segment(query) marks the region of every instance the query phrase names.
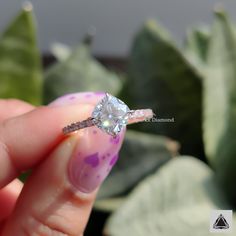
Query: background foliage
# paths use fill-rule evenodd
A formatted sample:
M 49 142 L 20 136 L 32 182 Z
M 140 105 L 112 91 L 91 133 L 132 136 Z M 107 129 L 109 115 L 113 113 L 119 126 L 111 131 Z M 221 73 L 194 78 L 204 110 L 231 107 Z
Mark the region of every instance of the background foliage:
M 235 186 L 236 174 L 236 115 L 235 111 L 236 101 L 236 30 L 223 9 L 217 9 L 214 14 L 214 22 L 212 27 L 190 29 L 187 33 L 185 42 L 180 49 L 166 30 L 153 20 L 147 21 L 135 36 L 130 54 L 127 73 L 121 75 L 107 69 L 91 55 L 89 37 L 73 48 L 60 44 L 54 45 L 52 52 L 58 61 L 45 71 L 42 70 L 41 59 L 36 40 L 36 30 L 32 11 L 27 5 L 9 25 L 2 34 L 0 41 L 0 98 L 15 97 L 37 105 L 46 104 L 59 96 L 70 92 L 103 90 L 118 96 L 133 108 L 152 107 L 159 118 L 175 118 L 175 123 L 145 123 L 132 126 L 133 131 L 128 131 L 123 145 L 118 163 L 103 185 L 101 189 L 86 231 L 88 235 L 101 234 L 115 236 L 164 235 L 162 236 L 177 235 L 209 235 L 209 214 L 212 209 L 236 209 L 236 190 Z

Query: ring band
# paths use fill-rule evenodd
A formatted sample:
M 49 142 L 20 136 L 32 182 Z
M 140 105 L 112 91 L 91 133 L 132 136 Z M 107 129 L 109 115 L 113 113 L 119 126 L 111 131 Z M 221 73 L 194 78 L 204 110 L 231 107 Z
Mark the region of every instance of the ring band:
M 117 98 L 107 93 L 106 93 L 104 97 L 95 107 L 92 113 L 92 116 L 85 120 L 76 122 L 69 125 L 63 128 L 63 133 L 66 135 L 70 133 L 87 127 L 96 126 L 110 135 L 114 136 L 118 134 L 126 125 L 134 123 L 141 122 L 149 118 L 153 117 L 153 113 L 151 109 L 146 109 L 130 110 L 124 102 Z

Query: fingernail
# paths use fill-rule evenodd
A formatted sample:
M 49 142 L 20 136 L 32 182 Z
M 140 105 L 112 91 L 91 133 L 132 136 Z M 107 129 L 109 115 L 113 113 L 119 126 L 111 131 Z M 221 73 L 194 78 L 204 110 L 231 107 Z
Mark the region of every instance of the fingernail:
M 95 190 L 104 180 L 107 176 L 118 159 L 119 155 L 118 154 L 122 144 L 125 132 L 125 130 L 121 132 L 115 138 L 105 133 L 97 128 L 90 127 L 86 129 L 79 140 L 78 146 L 76 148 L 72 158 L 69 164 L 69 178 L 72 184 L 80 191 L 85 193 L 89 193 Z
M 48 106 L 51 106 L 55 107 L 60 106 L 64 106 L 76 104 L 81 103 L 96 103 L 99 98 L 101 99 L 104 95 L 105 97 L 105 92 L 83 92 L 79 93 L 76 93 L 66 94 L 58 98 L 49 104 Z

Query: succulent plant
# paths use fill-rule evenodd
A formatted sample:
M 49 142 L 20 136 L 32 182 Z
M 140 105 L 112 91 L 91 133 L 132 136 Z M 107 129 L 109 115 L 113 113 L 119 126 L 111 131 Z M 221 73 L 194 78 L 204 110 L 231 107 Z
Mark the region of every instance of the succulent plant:
M 34 23 L 34 19 L 30 9 L 26 6 L 10 24 L 6 30 L 3 33 L 0 39 L 0 97 L 5 98 L 12 97 L 19 98 L 37 105 L 41 104 L 42 100 L 42 82 L 43 84 L 42 76 L 41 61 L 39 51 L 36 40 L 36 31 Z

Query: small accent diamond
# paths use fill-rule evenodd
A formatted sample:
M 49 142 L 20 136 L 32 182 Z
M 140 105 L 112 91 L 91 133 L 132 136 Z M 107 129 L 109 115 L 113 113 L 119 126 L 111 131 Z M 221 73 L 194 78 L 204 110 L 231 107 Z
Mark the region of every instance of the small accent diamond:
M 121 131 L 123 127 L 125 127 L 128 121 L 130 109 L 128 107 L 124 102 L 117 98 L 107 93 L 106 92 L 106 96 L 97 104 L 92 113 L 92 117 L 95 121 L 95 125 L 102 130 L 111 135 L 116 135 Z

